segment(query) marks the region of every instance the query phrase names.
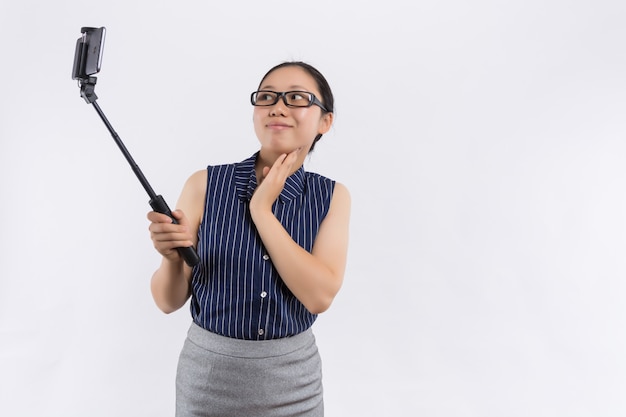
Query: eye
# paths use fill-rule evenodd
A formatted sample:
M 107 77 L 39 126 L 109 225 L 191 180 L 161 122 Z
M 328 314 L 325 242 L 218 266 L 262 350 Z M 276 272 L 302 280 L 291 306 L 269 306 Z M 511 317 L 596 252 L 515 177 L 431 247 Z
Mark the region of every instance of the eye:
M 276 94 L 272 92 L 264 91 L 259 91 L 256 95 L 256 102 L 260 104 L 263 104 L 270 103 L 274 102 L 276 98 Z
M 297 106 L 308 106 L 311 100 L 310 94 L 306 92 L 298 91 L 293 91 L 286 94 L 287 99 L 290 105 Z

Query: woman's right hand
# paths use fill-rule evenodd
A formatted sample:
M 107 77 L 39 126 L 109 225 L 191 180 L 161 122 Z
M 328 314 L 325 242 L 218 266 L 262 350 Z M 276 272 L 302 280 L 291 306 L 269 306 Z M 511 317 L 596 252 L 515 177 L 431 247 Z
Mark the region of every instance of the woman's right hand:
M 173 262 L 181 261 L 182 259 L 177 248 L 193 246 L 194 244 L 190 230 L 189 222 L 182 210 L 176 210 L 171 213 L 178 223 L 178 224 L 173 223 L 170 217 L 164 214 L 153 211 L 149 212 L 147 217 L 150 222 L 149 229 L 152 241 L 155 248 L 163 257 Z

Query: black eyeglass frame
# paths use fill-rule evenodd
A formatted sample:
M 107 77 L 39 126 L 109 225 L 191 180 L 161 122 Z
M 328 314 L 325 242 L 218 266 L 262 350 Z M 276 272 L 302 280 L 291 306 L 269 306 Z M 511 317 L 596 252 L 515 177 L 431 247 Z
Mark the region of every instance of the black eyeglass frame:
M 316 105 L 320 107 L 323 111 L 328 112 L 328 111 L 318 98 L 314 95 L 316 94 L 307 91 L 299 90 L 288 91 L 282 92 L 278 92 L 270 90 L 258 90 L 251 93 L 250 99 L 252 106 L 265 107 L 272 106 L 276 104 L 281 97 L 286 106 L 296 108 L 302 108 L 311 107 L 312 105 Z M 303 106 L 299 106 L 290 104 L 287 101 L 286 95 L 292 93 L 307 93 L 310 97 L 308 104 Z M 276 97 L 273 103 L 267 104 L 257 104 L 255 100 L 255 95 L 262 92 L 276 94 Z

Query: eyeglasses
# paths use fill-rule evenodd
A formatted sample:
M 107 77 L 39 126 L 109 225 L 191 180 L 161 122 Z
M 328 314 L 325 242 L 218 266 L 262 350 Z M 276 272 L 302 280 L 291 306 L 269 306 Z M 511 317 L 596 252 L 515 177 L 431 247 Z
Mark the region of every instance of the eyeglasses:
M 291 107 L 310 107 L 313 105 L 318 105 L 323 111 L 328 111 L 321 102 L 317 99 L 313 93 L 302 91 L 297 91 L 277 92 L 266 90 L 259 90 L 261 91 L 256 91 L 251 94 L 251 104 L 254 106 L 271 106 L 276 104 L 281 97 L 286 106 Z

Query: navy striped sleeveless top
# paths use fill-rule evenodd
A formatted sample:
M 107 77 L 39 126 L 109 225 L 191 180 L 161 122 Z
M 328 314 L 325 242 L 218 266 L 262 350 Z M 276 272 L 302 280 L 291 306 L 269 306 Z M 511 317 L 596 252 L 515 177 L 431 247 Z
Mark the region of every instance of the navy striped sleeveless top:
M 204 215 L 199 228 L 197 248 L 201 261 L 192 271 L 192 296 L 190 306 L 194 322 L 205 329 L 224 336 L 248 340 L 261 340 L 288 337 L 307 330 L 313 323 L 317 316 L 309 312 L 291 292 L 283 282 L 265 251 L 249 212 L 249 201 L 257 185 L 255 166 L 257 154 L 239 163 L 207 167 L 208 175 Z M 311 252 L 320 225 L 328 212 L 335 182 L 318 174 L 306 172 L 302 167 L 287 178 L 284 188 L 272 208 L 274 214 L 294 240 L 307 251 Z

